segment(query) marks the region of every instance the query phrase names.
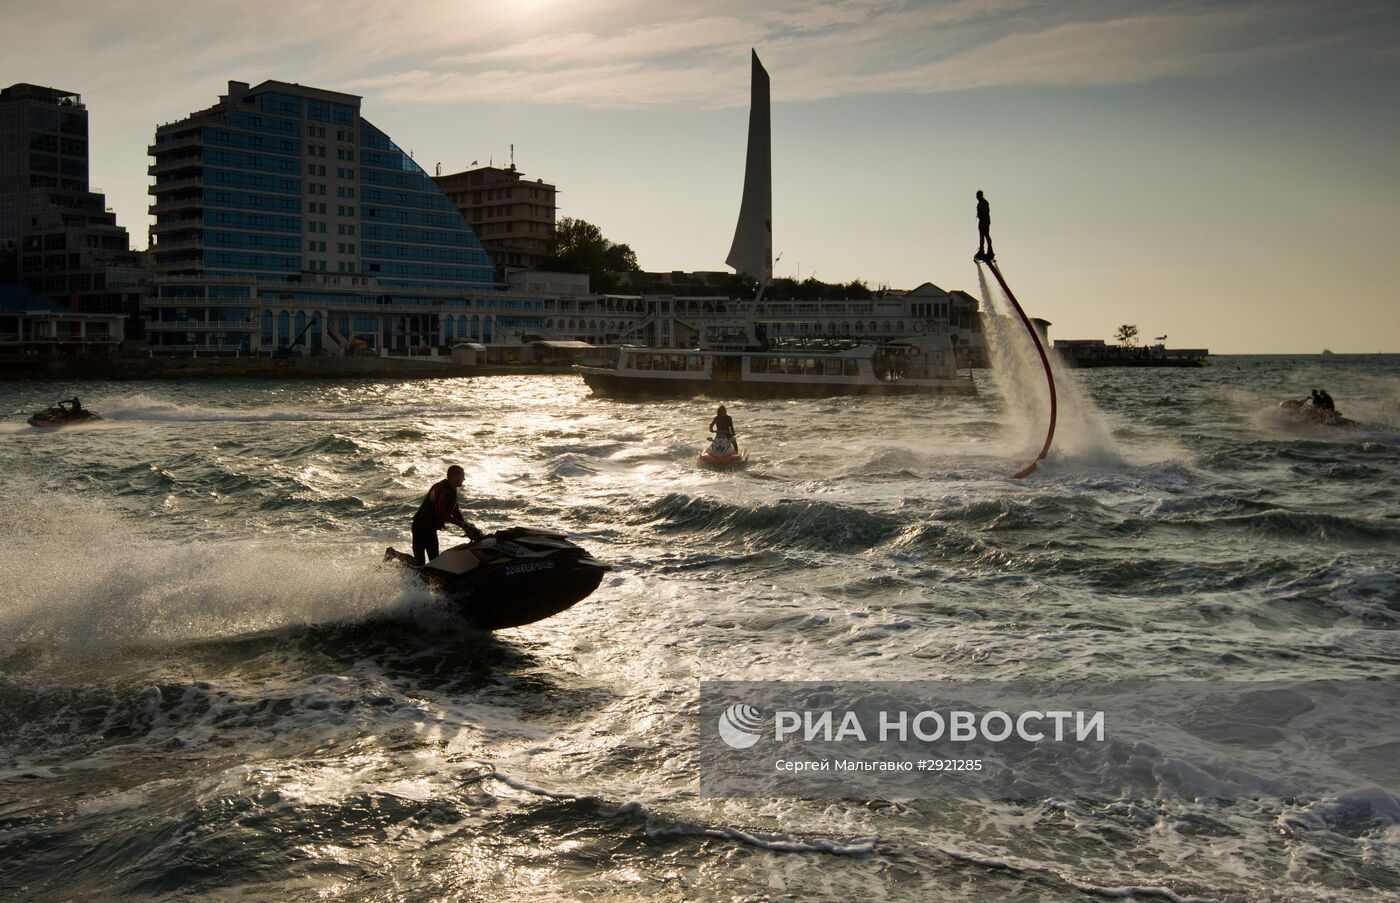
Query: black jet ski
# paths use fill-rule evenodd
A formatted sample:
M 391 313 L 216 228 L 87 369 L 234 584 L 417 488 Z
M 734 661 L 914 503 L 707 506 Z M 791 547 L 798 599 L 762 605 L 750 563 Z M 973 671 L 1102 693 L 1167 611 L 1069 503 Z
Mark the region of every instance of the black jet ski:
M 1343 417 L 1335 410 L 1318 407 L 1311 404 L 1306 400 L 1291 399 L 1280 403 L 1279 410 L 1284 414 L 1289 417 L 1305 423 L 1340 428 L 1356 428 L 1360 426 L 1359 422 Z
M 43 429 L 54 429 L 81 424 L 98 422 L 104 418 L 86 409 L 74 410 L 64 404 L 60 404 L 36 413 L 26 420 L 32 426 Z
M 558 534 L 518 527 L 496 532 L 477 541 L 447 549 L 425 565 L 418 566 L 411 555 L 388 548 L 383 559 L 414 571 L 423 582 L 449 599 L 474 624 L 484 630 L 500 630 L 532 623 L 562 612 L 594 592 L 609 566 L 592 558 L 587 551 Z

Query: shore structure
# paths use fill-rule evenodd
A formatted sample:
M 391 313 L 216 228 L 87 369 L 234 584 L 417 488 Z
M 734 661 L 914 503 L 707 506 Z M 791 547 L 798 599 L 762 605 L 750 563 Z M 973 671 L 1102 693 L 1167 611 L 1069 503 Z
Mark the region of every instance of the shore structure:
M 125 315 L 127 336 L 141 336 L 140 307 L 146 275 L 139 252 L 130 250 L 129 235 L 106 205 L 105 194 L 89 185 L 89 113 L 79 93 L 22 83 L 0 89 L 0 285 L 17 285 L 78 312 Z
M 1171 349 L 1162 344 L 1146 346 L 1111 345 L 1101 340 L 1056 340 L 1053 349 L 1067 366 L 1078 368 L 1126 367 L 1199 367 L 1204 365 L 1209 353 L 1208 349 Z
M 33 311 L 126 314 L 120 325 L 84 327 L 91 342 L 49 342 L 29 328 L 22 356 L 11 344 L 5 376 L 213 376 L 468 373 L 485 366 L 526 365 L 557 370 L 572 362 L 614 363 L 621 347 L 696 348 L 710 327 L 746 315 L 774 343 L 792 346 L 886 345 L 901 340 L 945 336 L 959 368 L 988 365 L 977 299 L 927 282 L 911 290 L 860 291 L 854 298 L 736 297 L 734 273 L 630 273 L 632 293 L 593 293 L 586 276 L 539 270 L 541 239 L 512 257 L 483 236 L 524 207 L 540 236 L 552 231 L 557 188 L 492 165 L 432 178 L 386 134 L 362 116 L 359 96 L 289 83 L 232 81 L 214 105 L 158 127 L 150 147 L 150 250 L 134 253 L 102 196 L 87 187 L 87 113 L 78 94 L 21 84 L 3 92 L 9 144 L 25 122 L 24 140 L 56 154 L 6 153 L 0 166 L 24 165 L 0 189 L 22 188 L 0 212 L 23 209 L 37 233 L 12 216 L 0 223 L 0 284 L 22 284 L 42 302 Z M 771 221 L 751 213 L 771 206 L 771 190 L 747 175 L 739 252 L 766 256 L 741 262 L 747 271 L 771 278 Z M 767 154 L 766 124 L 755 120 L 749 150 Z M 301 358 L 297 366 L 255 363 L 262 358 Z
M 504 334 L 540 333 L 544 300 L 495 281 L 493 263 L 465 218 L 438 185 L 389 136 L 362 117 L 358 96 L 274 81 L 252 86 L 234 80 L 215 105 L 159 127 L 151 147 L 151 256 L 155 273 L 146 307 L 150 351 L 247 355 L 435 355 L 459 341 L 491 344 Z
M 512 162 L 508 167 L 485 166 L 434 177 L 434 181 L 443 189 L 474 230 L 484 248 L 494 260 L 498 278 L 504 279 L 508 274 L 524 270 L 539 270 L 551 251 L 555 234 L 557 187 L 540 179 L 528 181 Z
M 693 306 L 696 299 L 675 300 L 652 313 L 650 342 L 645 347 L 623 348 L 612 367 L 582 365 L 576 368 L 595 394 L 614 396 L 640 395 L 740 397 L 755 398 L 802 396 L 938 394 L 976 395 L 971 374 L 960 374 L 945 319 L 931 318 L 938 301 L 929 301 L 928 319 L 900 323 L 898 332 L 887 332 L 882 344 L 859 343 L 820 334 L 774 340 L 757 312 L 772 281 L 772 224 L 769 78 L 755 51 L 752 56 L 751 101 L 744 183 L 739 215 L 727 263 L 759 286 L 753 301 L 724 301 L 718 309 Z

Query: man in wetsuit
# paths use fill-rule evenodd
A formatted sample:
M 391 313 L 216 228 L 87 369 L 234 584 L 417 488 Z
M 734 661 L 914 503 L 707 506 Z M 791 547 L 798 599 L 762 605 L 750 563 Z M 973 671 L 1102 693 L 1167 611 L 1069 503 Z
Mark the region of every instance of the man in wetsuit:
M 738 454 L 737 440 L 732 419 L 727 413 L 724 405 L 719 405 L 716 414 L 709 426 L 709 432 L 714 434 L 718 437 L 723 436 L 727 437 L 733 445 L 733 454 Z
M 979 250 L 974 259 L 990 262 L 995 259 L 990 234 L 990 213 L 989 204 L 982 191 L 978 189 L 976 193 L 977 203 L 977 214 L 979 234 Z
M 413 555 L 416 563 L 421 565 L 437 557 L 439 553 L 437 532 L 450 523 L 461 526 L 468 537 L 477 542 L 484 534 L 473 525 L 465 521 L 459 507 L 457 489 L 465 482 L 464 469 L 458 465 L 451 465 L 448 470 L 446 479 L 436 483 L 429 489 L 412 522 Z

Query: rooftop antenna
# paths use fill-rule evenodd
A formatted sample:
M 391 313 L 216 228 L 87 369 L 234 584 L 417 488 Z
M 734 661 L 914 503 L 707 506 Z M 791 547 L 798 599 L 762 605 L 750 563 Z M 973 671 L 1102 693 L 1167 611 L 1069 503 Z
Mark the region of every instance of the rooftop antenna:
M 513 142 L 510 146 L 510 168 L 512 171 L 515 170 L 514 152 L 514 145 Z
M 441 162 L 436 163 L 436 170 L 435 175 L 440 176 L 441 174 Z

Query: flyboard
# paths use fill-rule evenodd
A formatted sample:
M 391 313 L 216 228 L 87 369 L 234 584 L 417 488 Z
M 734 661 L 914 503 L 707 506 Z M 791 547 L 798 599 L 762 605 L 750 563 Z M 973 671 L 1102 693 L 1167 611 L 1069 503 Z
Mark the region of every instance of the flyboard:
M 1039 355 L 1047 381 L 1049 400 L 1049 419 L 1047 432 L 1043 447 L 1035 459 L 1022 469 L 1011 476 L 1017 479 L 1025 478 L 1036 470 L 1039 462 L 1046 457 L 1053 441 L 1057 419 L 1057 394 L 1051 365 L 1042 340 L 1005 280 L 992 256 L 984 255 L 980 253 L 973 258 L 980 265 L 985 263 L 1010 301 L 1031 338 Z

